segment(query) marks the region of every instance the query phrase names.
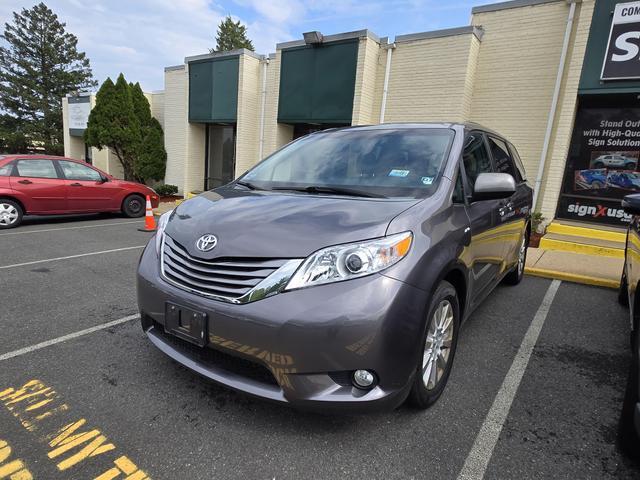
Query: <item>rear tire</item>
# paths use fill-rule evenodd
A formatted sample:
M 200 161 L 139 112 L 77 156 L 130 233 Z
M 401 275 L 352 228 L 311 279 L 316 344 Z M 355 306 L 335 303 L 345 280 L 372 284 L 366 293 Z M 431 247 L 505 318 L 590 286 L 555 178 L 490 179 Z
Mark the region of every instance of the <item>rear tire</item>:
M 124 215 L 130 218 L 137 218 L 141 217 L 145 215 L 146 200 L 142 196 L 133 194 L 135 195 L 130 195 L 124 199 L 122 207 L 122 211 Z
M 22 222 L 24 212 L 20 204 L 12 200 L 6 199 L 0 199 L 0 230 L 14 228 L 20 225 Z
M 436 402 L 444 390 L 450 374 L 456 350 L 460 318 L 459 302 L 455 288 L 448 282 L 442 281 L 436 290 L 429 305 L 427 321 L 422 343 L 423 348 L 417 362 L 413 384 L 408 399 L 409 404 L 420 409 L 426 409 Z
M 604 168 L 604 163 L 599 161 L 594 163 L 594 168 L 596 169 L 600 169 Z
M 528 247 L 528 239 L 525 233 L 522 239 L 520 245 L 518 255 L 518 260 L 516 266 L 505 276 L 504 281 L 507 284 L 511 285 L 515 285 L 519 284 L 522 280 L 524 275 L 524 271 L 526 263 L 526 259 Z
M 635 460 L 640 460 L 640 432 L 636 431 L 635 414 L 636 406 L 640 400 L 638 390 L 640 371 L 639 359 L 640 355 L 637 332 L 632 332 L 632 357 L 623 404 L 619 426 L 619 437 L 620 445 L 624 453 Z

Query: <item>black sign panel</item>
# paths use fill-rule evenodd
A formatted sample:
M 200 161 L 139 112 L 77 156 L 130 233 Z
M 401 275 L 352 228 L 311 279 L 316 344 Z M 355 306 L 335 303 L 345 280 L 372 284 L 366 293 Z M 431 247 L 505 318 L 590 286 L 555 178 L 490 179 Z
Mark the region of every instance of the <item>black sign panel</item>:
M 616 80 L 640 78 L 640 2 L 618 3 L 614 13 L 609 41 L 605 57 L 601 76 L 601 80 Z
M 623 213 L 620 200 L 626 195 L 633 193 L 640 193 L 640 108 L 634 107 L 605 108 L 597 107 L 586 107 L 581 105 L 577 114 L 557 212 L 557 217 L 585 221 L 622 225 L 627 224 L 631 217 Z M 624 104 L 628 101 L 623 99 L 620 103 Z

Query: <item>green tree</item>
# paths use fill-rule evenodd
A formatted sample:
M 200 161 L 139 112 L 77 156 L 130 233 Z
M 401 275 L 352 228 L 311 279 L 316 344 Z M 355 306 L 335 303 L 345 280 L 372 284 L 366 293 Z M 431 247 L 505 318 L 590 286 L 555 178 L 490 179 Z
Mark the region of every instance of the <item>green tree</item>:
M 0 109 L 7 115 L 13 118 L 15 131 L 5 133 L 28 141 L 30 148 L 44 148 L 47 153 L 60 154 L 63 150 L 62 111 L 61 98 L 69 93 L 90 89 L 97 85 L 93 78 L 89 60 L 84 53 L 77 50 L 77 37 L 65 30 L 66 24 L 59 21 L 57 15 L 42 2 L 29 9 L 22 9 L 21 13 L 13 12 L 13 23 L 5 23 L 4 31 L 0 36 L 6 45 L 0 46 Z
M 166 152 L 164 148 L 163 130 L 158 120 L 152 117 L 149 103 L 142 90 L 138 82 L 134 85 L 130 84 L 133 108 L 134 113 L 140 125 L 140 135 L 136 160 L 134 166 L 134 172 L 136 177 L 147 180 L 148 179 L 160 180 L 164 178 L 166 165 Z
M 242 48 L 254 51 L 254 47 L 250 39 L 248 39 L 246 26 L 242 25 L 240 21 L 234 22 L 231 16 L 227 16 L 218 26 L 216 40 L 216 48 L 209 51 L 213 52 L 224 52 Z
M 6 114 L 0 115 L 0 152 L 7 153 L 29 153 L 29 143 L 16 118 Z
M 123 167 L 125 179 L 142 182 L 151 179 L 159 180 L 164 178 L 166 162 L 162 127 L 156 119 L 151 116 L 150 106 L 139 84 L 129 84 L 121 72 L 115 84 L 108 78 L 101 86 L 96 96 L 96 103 L 90 114 L 84 137 L 87 144 L 100 149 L 108 148 L 116 155 Z

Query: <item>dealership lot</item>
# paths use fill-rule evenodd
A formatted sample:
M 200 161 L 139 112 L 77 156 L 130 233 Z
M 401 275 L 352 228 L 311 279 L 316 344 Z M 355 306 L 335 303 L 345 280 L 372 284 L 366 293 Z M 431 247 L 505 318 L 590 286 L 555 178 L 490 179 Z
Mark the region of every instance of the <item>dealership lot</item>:
M 69 218 L 26 221 L 24 227 L 0 233 L 1 336 L 0 357 L 0 478 L 9 471 L 29 472 L 34 479 L 79 478 L 308 478 L 459 478 L 460 472 L 485 473 L 485 478 L 638 478 L 638 466 L 622 455 L 617 445 L 618 425 L 629 362 L 626 311 L 617 305 L 615 291 L 528 277 L 517 287 L 499 287 L 463 327 L 451 380 L 440 402 L 424 413 L 404 407 L 390 413 L 356 416 L 329 416 L 300 412 L 223 389 L 174 363 L 149 344 L 133 315 L 137 314 L 134 278 L 137 259 L 150 235 L 137 231 L 143 222 L 105 216 Z M 490 434 L 505 421 L 494 449 Z M 522 353 L 531 339 L 536 343 L 530 358 Z M 511 388 L 522 368 L 526 367 L 518 390 Z M 537 341 L 530 328 L 533 319 L 541 328 Z M 45 346 L 41 343 L 65 336 L 64 341 Z M 542 299 L 552 299 L 547 312 Z

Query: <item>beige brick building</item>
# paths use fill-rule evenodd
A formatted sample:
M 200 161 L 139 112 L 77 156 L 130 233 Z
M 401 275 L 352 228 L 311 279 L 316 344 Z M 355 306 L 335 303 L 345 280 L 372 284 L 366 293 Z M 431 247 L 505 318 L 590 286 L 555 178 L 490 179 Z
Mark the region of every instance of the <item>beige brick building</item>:
M 499 132 L 514 142 L 524 162 L 530 183 L 537 186 L 536 208 L 549 220 L 559 215 L 569 218 L 580 202 L 616 205 L 621 194 L 614 188 L 593 189 L 585 179 L 594 169 L 593 159 L 613 152 L 614 148 L 590 149 L 578 147 L 582 136 L 575 128 L 579 110 L 586 112 L 637 107 L 638 80 L 604 82 L 597 71 L 602 63 L 616 0 L 516 0 L 473 8 L 469 26 L 436 31 L 397 35 L 392 41 L 365 30 L 322 37 L 311 31 L 304 39 L 276 45 L 276 52 L 265 56 L 244 50 L 187 57 L 184 64 L 165 68 L 165 91 L 147 95 L 154 115 L 163 126 L 168 157 L 165 183 L 177 185 L 181 193 L 212 188 L 228 182 L 286 143 L 311 131 L 338 126 L 399 122 L 474 121 Z M 99 167 L 115 175 L 122 173 L 116 159 L 106 151 L 85 148 L 77 128 L 69 127 L 68 108 L 77 98 L 64 99 L 65 123 L 65 152 L 70 157 L 89 158 Z M 631 110 L 621 113 L 620 119 L 635 115 Z M 627 157 L 633 158 L 634 147 L 625 149 Z

